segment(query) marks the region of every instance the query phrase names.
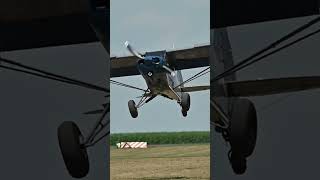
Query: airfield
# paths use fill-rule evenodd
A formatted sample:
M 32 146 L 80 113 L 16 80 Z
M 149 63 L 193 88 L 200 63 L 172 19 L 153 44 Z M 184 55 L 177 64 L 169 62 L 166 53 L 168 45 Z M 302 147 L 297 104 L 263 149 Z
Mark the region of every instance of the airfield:
M 210 175 L 210 133 L 205 131 L 201 132 L 176 132 L 130 133 L 111 134 L 110 144 L 111 143 L 110 153 L 111 157 L 110 163 L 111 179 L 141 179 L 145 180 L 162 179 L 209 179 Z M 148 142 L 148 148 L 144 149 L 117 149 L 114 145 L 118 142 L 124 141 L 122 140 L 131 141 L 144 141 Z
M 145 149 L 118 149 L 113 145 L 110 150 L 111 156 L 110 165 L 111 175 L 111 179 L 117 180 L 130 179 L 139 179 L 146 180 L 161 179 L 165 180 L 170 179 L 210 179 L 210 144 L 181 144 L 179 145 L 152 145 Z

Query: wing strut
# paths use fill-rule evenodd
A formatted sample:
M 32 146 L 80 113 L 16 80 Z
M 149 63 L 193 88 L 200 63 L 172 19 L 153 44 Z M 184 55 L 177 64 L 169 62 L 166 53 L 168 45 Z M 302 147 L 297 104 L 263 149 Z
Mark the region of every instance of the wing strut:
M 120 86 L 121 86 L 134 89 L 139 90 L 144 92 L 148 92 L 148 90 L 143 90 L 145 89 L 140 88 L 130 85 L 123 83 L 113 80 L 110 79 L 110 83 L 113 84 Z
M 203 70 L 196 74 L 184 81 L 180 84 L 174 87 L 173 89 L 175 89 L 182 86 L 187 83 L 192 81 L 210 72 L 210 67 L 208 67 Z
M 11 65 L 19 67 L 20 68 L 6 66 L 6 65 L 1 64 L 0 67 L 1 68 L 10 70 L 27 74 L 40 77 L 46 79 L 48 79 L 66 83 L 83 87 L 99 91 L 102 91 L 108 93 L 110 92 L 109 89 L 99 86 L 82 81 L 64 76 L 56 74 L 46 71 L 42 70 L 29 66 L 22 64 L 12 60 L 5 59 L 0 57 L 0 62 L 6 63 Z
M 255 59 L 254 58 L 259 56 L 271 49 L 274 48 L 281 43 L 287 40 L 288 40 L 294 36 L 299 33 L 320 21 L 320 16 L 319 16 L 307 23 L 296 29 L 280 39 L 271 44 L 247 58 L 241 61 L 237 64 L 218 75 L 211 80 L 211 84 L 212 83 L 221 79 L 242 69 L 250 65 L 267 57 L 279 51 L 289 47 L 316 34 L 320 32 L 320 29 L 319 29 L 304 36 L 296 40 L 277 49 L 259 58 Z

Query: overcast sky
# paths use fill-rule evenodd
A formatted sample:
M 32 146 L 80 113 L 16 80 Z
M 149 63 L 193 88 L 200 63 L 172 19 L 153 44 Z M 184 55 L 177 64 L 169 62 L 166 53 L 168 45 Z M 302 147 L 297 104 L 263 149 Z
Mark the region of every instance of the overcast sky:
M 133 1 L 127 0 L 111 0 L 111 56 L 118 56 L 130 55 L 123 44 L 128 40 L 136 49 L 142 52 L 162 50 L 172 50 L 173 46 L 176 48 L 190 48 L 196 45 L 209 43 L 210 39 L 210 23 L 209 0 L 184 0 L 183 3 L 179 0 L 165 0 L 161 1 L 153 0 L 137 0 Z M 139 109 L 139 115 L 137 119 L 133 119 L 130 115 L 127 104 L 130 99 L 140 100 L 134 97 L 142 95 L 141 92 L 123 87 L 111 85 L 111 133 L 119 132 L 174 131 L 205 131 L 209 130 L 209 91 L 197 92 L 191 93 L 191 107 L 186 118 L 182 117 L 180 106 L 174 101 L 161 97 L 157 97 Z M 131 76 L 127 77 L 113 78 L 115 80 L 143 88 L 147 88 L 145 82 L 142 76 Z M 209 81 L 209 75 L 206 75 L 186 85 L 208 85 Z M 202 70 L 203 68 L 182 71 L 185 80 Z

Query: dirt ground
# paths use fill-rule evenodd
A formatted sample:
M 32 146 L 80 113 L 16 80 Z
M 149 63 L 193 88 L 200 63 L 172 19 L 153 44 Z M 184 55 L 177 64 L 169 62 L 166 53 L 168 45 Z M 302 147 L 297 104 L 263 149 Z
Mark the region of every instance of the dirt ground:
M 110 163 L 111 167 L 111 179 L 114 180 L 138 179 L 147 180 L 154 180 L 158 179 L 162 180 L 177 179 L 210 179 L 210 144 L 193 144 L 191 145 L 166 145 L 152 146 L 145 149 L 121 149 L 111 148 L 111 159 Z

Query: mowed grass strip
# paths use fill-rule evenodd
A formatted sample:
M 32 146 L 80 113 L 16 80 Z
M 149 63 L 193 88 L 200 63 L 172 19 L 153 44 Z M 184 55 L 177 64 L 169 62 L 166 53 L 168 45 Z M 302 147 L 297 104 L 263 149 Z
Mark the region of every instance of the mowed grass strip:
M 173 132 L 141 133 L 125 133 L 111 134 L 110 142 L 113 147 L 117 144 L 115 143 L 124 142 L 147 142 L 149 146 L 150 145 L 169 144 L 191 144 L 198 143 L 196 144 L 203 143 L 210 143 L 210 132 L 206 131 L 199 131 L 195 132 Z
M 111 179 L 150 179 L 148 180 L 157 179 L 210 179 L 210 144 L 189 144 L 187 145 L 158 145 L 150 146 L 146 149 L 123 149 L 111 148 L 111 158 L 110 162 L 111 166 Z

